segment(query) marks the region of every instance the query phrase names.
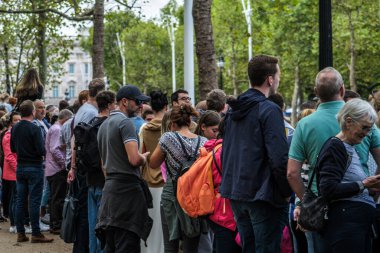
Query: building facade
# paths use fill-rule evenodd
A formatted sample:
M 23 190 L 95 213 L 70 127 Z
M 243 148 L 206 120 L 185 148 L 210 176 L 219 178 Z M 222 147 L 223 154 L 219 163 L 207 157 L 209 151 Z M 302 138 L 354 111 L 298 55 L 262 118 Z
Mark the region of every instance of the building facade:
M 79 92 L 83 90 L 88 88 L 88 84 L 92 77 L 92 59 L 89 53 L 85 51 L 81 48 L 79 40 L 75 39 L 73 48 L 70 52 L 69 58 L 63 65 L 64 71 L 63 75 L 57 76 L 53 76 L 51 80 L 51 84 L 45 91 L 44 98 L 47 104 L 58 105 L 59 101 L 63 99 L 67 99 L 71 105 L 77 97 Z

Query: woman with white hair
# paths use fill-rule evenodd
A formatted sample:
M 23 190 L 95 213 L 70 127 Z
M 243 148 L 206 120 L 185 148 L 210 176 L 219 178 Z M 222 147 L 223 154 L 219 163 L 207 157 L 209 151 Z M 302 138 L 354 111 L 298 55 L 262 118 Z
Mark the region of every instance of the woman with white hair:
M 328 218 L 326 227 L 323 235 L 329 244 L 332 252 L 371 252 L 371 226 L 374 220 L 375 210 L 375 203 L 371 194 L 380 190 L 380 175 L 372 176 L 362 168 L 355 145 L 360 143 L 366 136 L 370 134 L 372 128 L 377 119 L 377 114 L 368 102 L 358 99 L 352 99 L 344 105 L 337 115 L 341 130 L 336 136 L 331 138 L 325 143 L 320 152 L 318 160 L 319 178 L 319 186 L 320 194 L 329 201 Z

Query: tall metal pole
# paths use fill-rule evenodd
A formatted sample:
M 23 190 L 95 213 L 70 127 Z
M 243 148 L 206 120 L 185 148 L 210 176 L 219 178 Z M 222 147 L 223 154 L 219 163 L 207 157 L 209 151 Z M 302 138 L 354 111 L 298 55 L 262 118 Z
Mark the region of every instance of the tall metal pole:
M 319 69 L 321 70 L 326 67 L 333 66 L 333 60 L 332 39 L 332 27 L 331 4 L 331 0 L 319 0 Z
M 172 86 L 173 94 L 176 90 L 176 77 L 175 58 L 175 42 L 174 25 L 175 21 L 174 20 L 173 21 L 174 17 L 170 17 L 167 28 L 168 30 L 169 37 L 171 42 L 172 54 Z
M 184 3 L 184 87 L 189 93 L 190 98 L 191 96 L 191 101 L 194 105 L 195 96 L 194 95 L 194 48 L 193 43 L 194 39 L 193 30 L 193 19 L 192 14 L 193 0 L 185 0 Z
M 252 58 L 252 31 L 251 18 L 252 12 L 251 7 L 250 0 L 247 1 L 247 7 L 245 4 L 245 0 L 242 0 L 243 10 L 247 24 L 248 30 L 248 36 L 249 34 L 248 41 L 248 60 L 249 62 Z
M 121 42 L 119 37 L 119 33 L 116 33 L 117 39 L 117 41 L 118 45 L 122 60 L 122 64 L 123 86 L 127 85 L 126 84 L 126 64 L 124 50 L 124 43 Z

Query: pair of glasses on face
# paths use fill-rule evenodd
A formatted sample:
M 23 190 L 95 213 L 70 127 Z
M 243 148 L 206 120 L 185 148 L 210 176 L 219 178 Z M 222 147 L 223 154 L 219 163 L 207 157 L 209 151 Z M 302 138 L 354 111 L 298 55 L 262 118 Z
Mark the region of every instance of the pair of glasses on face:
M 191 97 L 183 97 L 179 98 L 179 100 L 186 101 L 191 101 Z
M 357 121 L 353 120 L 354 122 L 358 124 L 361 128 L 362 131 L 369 132 L 371 129 L 373 125 L 365 125 Z

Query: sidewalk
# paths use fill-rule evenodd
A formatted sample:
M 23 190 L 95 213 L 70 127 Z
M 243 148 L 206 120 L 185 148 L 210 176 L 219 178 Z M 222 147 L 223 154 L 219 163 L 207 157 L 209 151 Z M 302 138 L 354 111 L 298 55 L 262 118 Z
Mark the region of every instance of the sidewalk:
M 51 243 L 33 243 L 33 244 L 29 242 L 19 243 L 16 242 L 17 234 L 9 233 L 9 222 L 0 222 L 0 252 L 3 253 L 67 253 L 72 252 L 72 244 L 67 244 L 62 241 L 59 237 L 59 235 L 53 235 L 47 232 L 44 232 L 45 237 L 54 238 L 54 241 Z M 28 237 L 31 238 L 31 234 L 27 234 Z

